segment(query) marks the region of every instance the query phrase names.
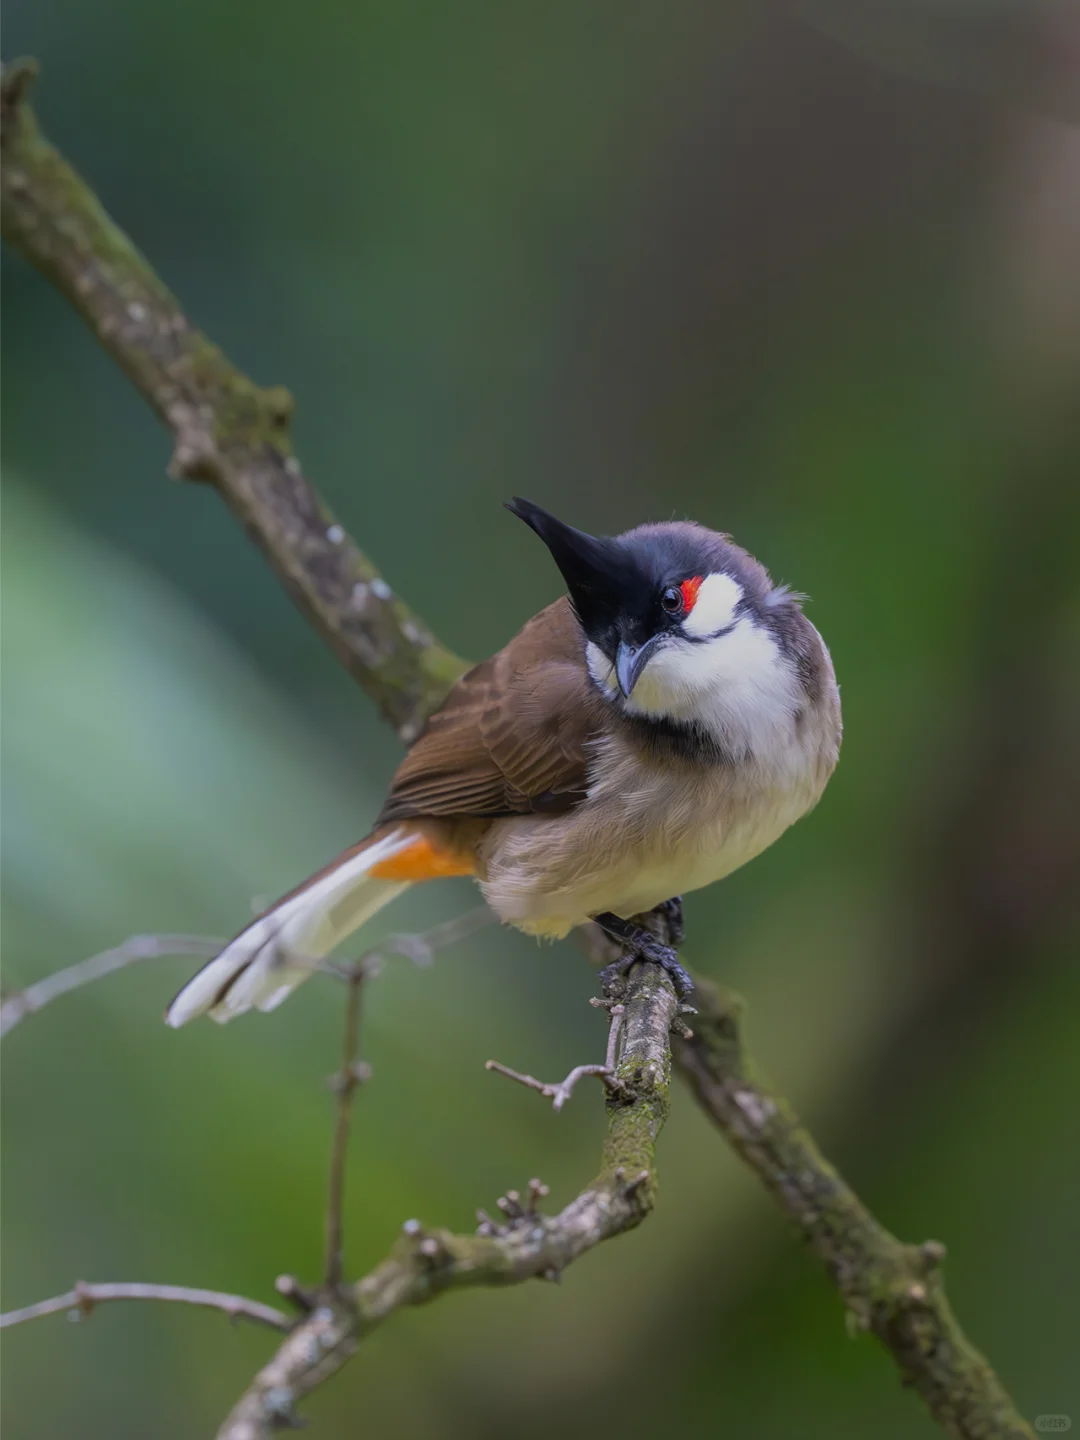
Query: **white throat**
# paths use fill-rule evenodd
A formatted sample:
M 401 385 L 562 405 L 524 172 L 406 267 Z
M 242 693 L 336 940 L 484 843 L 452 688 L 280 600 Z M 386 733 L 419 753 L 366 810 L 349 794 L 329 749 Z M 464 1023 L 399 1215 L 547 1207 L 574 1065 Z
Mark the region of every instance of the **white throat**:
M 776 760 L 793 742 L 797 716 L 807 703 L 794 665 L 783 653 L 773 633 L 743 614 L 723 633 L 696 642 L 675 636 L 651 657 L 627 701 L 621 698 L 610 661 L 592 641 L 587 645 L 587 662 L 591 675 L 612 701 L 629 713 L 699 725 L 734 759 Z

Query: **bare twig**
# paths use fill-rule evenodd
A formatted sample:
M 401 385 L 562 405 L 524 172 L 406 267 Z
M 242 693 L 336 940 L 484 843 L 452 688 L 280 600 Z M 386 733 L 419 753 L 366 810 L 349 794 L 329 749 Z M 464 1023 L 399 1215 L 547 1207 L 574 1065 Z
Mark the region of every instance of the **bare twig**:
M 218 1310 L 234 1320 L 242 1318 L 280 1330 L 289 1331 L 293 1322 L 281 1312 L 260 1302 L 236 1295 L 199 1288 L 141 1283 L 94 1283 L 78 1282 L 72 1290 L 61 1295 L 0 1315 L 0 1328 L 10 1327 L 62 1312 L 70 1312 L 74 1318 L 89 1316 L 97 1305 L 119 1301 L 153 1301 L 174 1302 Z
M 497 918 L 487 905 L 481 905 L 423 932 L 400 932 L 387 937 L 376 947 L 354 960 L 307 956 L 295 951 L 288 951 L 289 968 L 308 968 L 314 973 L 327 974 L 349 986 L 359 977 L 372 979 L 379 973 L 386 958 L 390 956 L 402 956 L 422 968 L 431 965 L 437 952 L 449 948 L 482 929 L 494 924 Z
M 393 934 L 382 941 L 364 960 L 365 965 L 386 955 L 400 955 L 423 967 L 430 965 L 438 951 L 450 947 L 497 922 L 497 917 L 487 905 L 480 905 L 455 918 L 419 933 L 406 932 Z
M 528 1088 L 534 1089 L 553 1102 L 553 1109 L 559 1112 L 570 1098 L 574 1088 L 580 1079 L 591 1076 L 599 1077 L 608 1087 L 613 1081 L 613 1070 L 606 1064 L 584 1064 L 574 1067 L 562 1081 L 557 1083 L 543 1082 L 532 1076 L 514 1070 L 495 1060 L 488 1060 L 485 1064 L 486 1069 L 500 1074 Z
M 7 994 L 0 1005 L 0 1036 L 5 1035 L 28 1015 L 36 1012 L 60 996 L 142 960 L 170 956 L 215 956 L 225 942 L 210 936 L 167 935 L 134 935 L 120 945 L 52 974 L 22 990 Z
M 325 1249 L 324 1281 L 329 1289 L 336 1290 L 343 1279 L 343 1236 L 342 1221 L 346 1164 L 352 1101 L 357 1089 L 371 1073 L 357 1062 L 362 989 L 366 976 L 362 964 L 357 964 L 350 979 L 346 1001 L 341 1069 L 334 1079 L 334 1086 L 337 1096 L 337 1110 L 331 1154 L 325 1226 Z
M 177 934 L 133 935 L 115 947 L 56 972 L 31 985 L 4 995 L 0 1007 L 0 1038 L 26 1018 L 62 995 L 145 959 L 190 956 L 213 958 L 227 942 L 217 937 Z M 436 954 L 494 923 L 496 918 L 488 906 L 479 906 L 456 918 L 419 933 L 403 933 L 392 935 L 380 943 L 378 950 L 362 960 L 369 974 L 374 963 L 388 955 L 401 955 L 419 965 L 429 965 Z M 310 966 L 351 984 L 353 967 L 330 959 L 313 959 Z M 300 963 L 302 957 L 290 955 L 290 964 Z
M 406 741 L 413 737 L 464 667 L 393 594 L 304 478 L 290 450 L 288 393 L 257 388 L 190 324 L 174 299 L 78 176 L 42 137 L 24 99 L 35 67 L 21 61 L 5 71 L 1 88 L 3 233 L 68 298 L 174 434 L 173 474 L 212 482 L 244 524 L 300 607 Z M 963 1440 L 1013 1440 L 1033 1434 L 1012 1405 L 996 1375 L 963 1336 L 946 1303 L 936 1271 L 939 1249 L 901 1246 L 862 1206 L 803 1131 L 786 1104 L 753 1079 L 731 1010 L 718 1002 L 678 1045 L 677 1058 L 700 1102 L 807 1235 L 852 1311 L 878 1335 L 945 1430 Z M 555 1219 L 499 1237 L 409 1236 L 389 1259 L 355 1288 L 354 1303 L 319 1304 L 255 1380 L 220 1433 L 232 1440 L 268 1436 L 293 1402 L 342 1365 L 361 1335 L 397 1307 L 429 1298 L 451 1284 L 512 1282 L 533 1274 L 554 1255 L 550 1270 L 625 1225 L 628 1202 L 651 1204 L 651 1162 L 622 1166 L 631 1183 L 608 1172 Z M 632 1098 L 609 1097 L 609 1148 L 618 1148 L 617 1117 L 638 1114 Z
M 535 1212 L 546 1187 L 531 1181 L 528 1203 L 509 1193 L 501 1205 L 506 1223 L 483 1222 L 477 1235 L 461 1235 L 408 1222 L 390 1255 L 363 1280 L 334 1294 L 323 1292 L 267 1366 L 258 1374 L 220 1430 L 218 1440 L 266 1440 L 292 1418 L 294 1404 L 341 1367 L 370 1332 L 398 1308 L 425 1302 L 448 1290 L 476 1285 L 503 1286 L 538 1277 L 552 1279 L 588 1249 L 639 1224 L 655 1203 L 655 1142 L 667 1115 L 670 1074 L 670 1029 L 678 1004 L 669 978 L 658 966 L 636 966 L 624 998 L 622 1050 L 606 1104 L 609 1124 L 599 1176 L 557 1215 L 548 1218 Z
M 498 1061 L 488 1060 L 485 1064 L 486 1069 L 504 1076 L 551 1099 L 556 1112 L 560 1111 L 569 1100 L 576 1084 L 583 1078 L 593 1076 L 599 1077 L 609 1091 L 619 1087 L 615 1076 L 625 1008 L 623 1004 L 595 1001 L 593 1003 L 609 1011 L 610 1021 L 605 1063 L 601 1064 L 582 1064 L 574 1067 L 562 1081 L 555 1083 L 543 1082 L 530 1075 L 516 1071 Z M 672 1020 L 673 1029 L 678 1030 L 677 1011 Z

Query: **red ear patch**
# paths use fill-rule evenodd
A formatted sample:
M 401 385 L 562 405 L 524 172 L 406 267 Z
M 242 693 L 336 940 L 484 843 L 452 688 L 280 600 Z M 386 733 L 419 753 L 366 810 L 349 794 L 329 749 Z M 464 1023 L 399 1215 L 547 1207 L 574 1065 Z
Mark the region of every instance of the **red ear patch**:
M 696 576 L 682 582 L 679 588 L 682 594 L 685 614 L 689 614 L 693 608 L 703 581 L 703 577 Z

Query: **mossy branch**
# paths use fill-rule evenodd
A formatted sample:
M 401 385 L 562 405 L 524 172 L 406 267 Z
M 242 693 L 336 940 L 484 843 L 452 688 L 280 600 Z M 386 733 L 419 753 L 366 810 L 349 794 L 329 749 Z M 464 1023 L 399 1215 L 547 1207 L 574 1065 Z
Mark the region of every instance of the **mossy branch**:
M 856 1327 L 874 1333 L 893 1355 L 905 1382 L 916 1389 L 947 1434 L 967 1440 L 1034 1440 L 1032 1430 L 1019 1414 L 993 1369 L 964 1335 L 945 1296 L 940 1270 L 946 1249 L 937 1241 L 905 1245 L 881 1225 L 821 1152 L 789 1104 L 762 1084 L 742 1041 L 741 1002 L 705 981 L 696 980 L 693 998 L 698 1009 L 692 1038 L 675 1040 L 675 1062 L 704 1110 L 793 1220 L 814 1253 L 822 1260 Z
M 464 668 L 400 600 L 325 507 L 292 454 L 288 425 L 293 401 L 284 390 L 258 388 L 189 322 L 177 303 L 76 173 L 42 137 L 24 98 L 35 68 L 25 60 L 5 69 L 2 88 L 3 233 L 72 303 L 174 434 L 173 475 L 212 482 L 247 528 L 303 611 L 407 742 Z M 1033 1432 L 1016 1410 L 993 1370 L 962 1333 L 946 1301 L 938 1269 L 943 1248 L 905 1246 L 880 1225 L 821 1154 L 786 1103 L 760 1086 L 743 1049 L 736 1010 L 702 985 L 695 997 L 703 1006 L 693 1037 L 678 1041 L 675 1060 L 704 1109 L 801 1229 L 858 1323 L 878 1336 L 946 1432 L 962 1440 L 1032 1440 Z M 652 1201 L 651 1177 L 629 1191 L 626 1178 L 651 1169 L 651 1147 L 667 1106 L 666 1079 L 661 1091 L 638 1092 L 626 1105 L 608 1099 L 611 1121 L 602 1175 L 559 1216 L 495 1236 L 462 1237 L 440 1232 L 406 1237 L 387 1261 L 353 1289 L 316 1306 L 253 1384 L 221 1433 L 231 1440 L 266 1435 L 296 1398 L 341 1366 L 361 1337 L 394 1310 L 462 1284 L 510 1284 L 561 1266 L 597 1241 L 637 1223 Z
M 138 250 L 106 213 L 90 188 L 42 134 L 25 99 L 37 66 L 25 59 L 5 67 L 0 88 L 2 234 L 66 296 L 173 435 L 172 476 L 213 484 L 246 528 L 301 609 L 406 742 L 415 737 L 424 719 L 465 667 L 392 592 L 375 567 L 340 526 L 304 474 L 293 452 L 289 426 L 294 402 L 286 389 L 258 387 L 196 328 Z

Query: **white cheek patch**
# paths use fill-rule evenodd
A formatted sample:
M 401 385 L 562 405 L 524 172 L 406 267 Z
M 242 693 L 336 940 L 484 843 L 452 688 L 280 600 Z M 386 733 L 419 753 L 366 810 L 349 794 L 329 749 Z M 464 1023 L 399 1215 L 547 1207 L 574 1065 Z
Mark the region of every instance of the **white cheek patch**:
M 586 657 L 587 667 L 592 678 L 606 694 L 611 695 L 615 693 L 617 686 L 613 667 L 609 659 L 599 647 L 593 642 L 589 641 L 586 647 Z
M 743 597 L 742 587 L 730 576 L 724 573 L 716 573 L 706 577 L 700 586 L 693 608 L 681 624 L 685 635 L 703 639 L 734 624 L 736 608 Z
M 676 641 L 660 649 L 647 665 L 626 708 L 641 713 L 701 724 L 733 753 L 762 752 L 774 744 L 789 744 L 792 720 L 802 700 L 794 668 L 783 657 L 773 636 L 745 615 L 736 621 L 730 633 L 705 641 Z

